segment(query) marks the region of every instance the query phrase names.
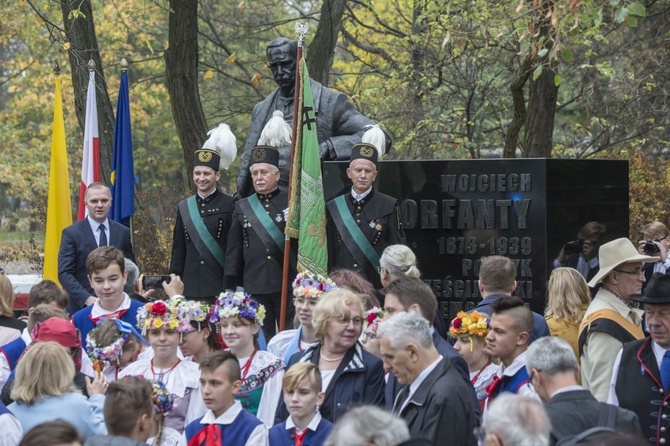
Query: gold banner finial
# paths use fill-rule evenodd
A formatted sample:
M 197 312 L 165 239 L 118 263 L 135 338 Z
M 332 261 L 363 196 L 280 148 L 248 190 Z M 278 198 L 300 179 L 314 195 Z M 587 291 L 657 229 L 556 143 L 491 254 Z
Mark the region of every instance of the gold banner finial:
M 53 71 L 56 76 L 59 76 L 61 71 L 60 68 L 58 61 L 56 60 L 54 63 L 54 67 Z
M 122 58 L 120 62 L 121 71 L 123 72 L 127 71 L 129 64 L 125 58 Z
M 88 62 L 87 66 L 88 66 L 89 71 L 95 71 L 96 64 L 95 63 L 93 59 L 91 58 Z

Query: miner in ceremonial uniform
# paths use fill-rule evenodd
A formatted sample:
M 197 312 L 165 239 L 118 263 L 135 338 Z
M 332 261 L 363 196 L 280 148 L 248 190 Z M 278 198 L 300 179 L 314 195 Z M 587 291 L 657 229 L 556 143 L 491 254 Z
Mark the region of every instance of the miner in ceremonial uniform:
M 670 364 L 670 274 L 655 273 L 642 295 L 631 295 L 630 300 L 643 304 L 646 324 L 651 336 L 624 344 L 615 360 L 608 398 L 608 402 L 637 413 L 644 437 L 649 444 L 656 445 L 670 444 Z
M 184 284 L 184 295 L 190 299 L 214 302 L 213 298 L 223 291 L 225 255 L 234 202 L 232 197 L 218 190 L 217 183 L 221 175 L 220 168 L 228 168 L 234 159 L 236 151 L 235 138 L 225 124 L 220 124 L 218 128 L 210 132 L 211 136 L 200 150 L 195 151 L 193 166 L 193 179 L 198 193 L 179 203 L 174 230 L 171 262 L 169 272 L 180 276 Z
M 346 268 L 359 272 L 374 284 L 376 288 L 382 288 L 378 270 L 380 255 L 387 246 L 395 244 L 405 244 L 405 239 L 401 224 L 397 199 L 373 190 L 372 185 L 377 175 L 378 149 L 372 144 L 361 143 L 353 145 L 347 176 L 352 182 L 352 188 L 350 192 L 327 202 L 328 224 L 329 270 L 336 268 Z
M 278 187 L 280 174 L 278 169 L 279 153 L 273 146 L 257 146 L 252 149 L 250 171 L 255 193 L 235 204 L 233 219 L 228 237 L 225 270 L 226 277 L 225 288 L 230 289 L 240 286 L 256 300 L 266 308 L 266 316 L 263 328 L 266 338 L 270 338 L 276 333 L 275 324 L 280 313 L 280 304 L 283 266 L 284 234 L 288 209 L 288 193 Z M 292 257 L 289 281 L 296 276 L 295 261 Z

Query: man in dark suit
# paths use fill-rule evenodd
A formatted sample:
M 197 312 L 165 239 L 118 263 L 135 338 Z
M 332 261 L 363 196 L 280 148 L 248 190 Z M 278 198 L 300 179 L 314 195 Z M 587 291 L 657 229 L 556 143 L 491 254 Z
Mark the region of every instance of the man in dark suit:
M 385 248 L 394 244 L 405 244 L 405 238 L 401 223 L 397 199 L 374 190 L 372 186 L 377 174 L 378 151 L 374 145 L 366 143 L 354 144 L 352 149 L 347 174 L 352 183 L 352 191 L 327 202 L 326 206 L 329 218 L 327 226 L 329 258 L 329 269 L 344 268 L 356 271 L 363 275 L 378 289 L 382 287 L 379 271 L 379 259 Z
M 539 339 L 528 348 L 526 360 L 526 367 L 536 392 L 543 402 L 552 425 L 551 440 L 552 445 L 565 438 L 577 435 L 588 429 L 595 427 L 606 427 L 622 431 L 638 438 L 643 438 L 637 416 L 634 412 L 611 405 L 598 402 L 589 391 L 578 385 L 577 377 L 579 372 L 577 360 L 573 350 L 569 343 L 562 339 L 550 336 Z
M 280 175 L 278 168 L 279 153 L 273 146 L 256 146 L 251 153 L 251 175 L 255 193 L 248 197 L 238 201 L 235 205 L 226 253 L 224 289 L 233 289 L 237 286 L 243 286 L 245 291 L 266 308 L 266 314 L 263 329 L 266 339 L 270 339 L 276 332 L 275 322 L 280 313 L 284 241 L 288 202 L 288 193 L 277 186 Z M 291 280 L 296 274 L 294 261 L 289 275 Z
M 114 246 L 123 251 L 125 257 L 135 262 L 135 258 L 132 248 L 129 228 L 107 218 L 112 202 L 110 189 L 102 183 L 95 182 L 88 185 L 85 195 L 85 203 L 88 215 L 83 219 L 64 229 L 62 235 L 58 261 L 58 269 L 59 281 L 69 296 L 69 303 L 66 311 L 71 315 L 83 308 L 94 303 L 96 298 L 87 277 L 86 260 L 91 251 L 101 246 Z
M 387 313 L 387 318 L 397 313 L 412 311 L 416 312 L 428 321 L 433 321 L 437 310 L 437 300 L 431 289 L 419 278 L 403 277 L 392 282 L 382 291 L 385 295 L 385 309 Z M 479 417 L 479 405 L 476 394 L 470 380 L 469 370 L 466 362 L 450 344 L 438 334 L 434 328 L 430 327 L 431 336 L 434 345 L 438 352 L 450 361 L 453 368 L 465 383 L 469 398 L 475 412 Z M 390 375 L 386 385 L 385 394 L 386 409 L 390 410 L 400 389 L 400 385 L 393 375 Z
M 412 438 L 426 438 L 434 445 L 477 445 L 473 430 L 479 423 L 469 396 L 468 388 L 448 359 L 439 354 L 434 345 L 428 321 L 416 311 L 396 313 L 379 325 L 380 350 L 385 366 L 403 387 L 394 400 L 392 411 L 406 421 Z

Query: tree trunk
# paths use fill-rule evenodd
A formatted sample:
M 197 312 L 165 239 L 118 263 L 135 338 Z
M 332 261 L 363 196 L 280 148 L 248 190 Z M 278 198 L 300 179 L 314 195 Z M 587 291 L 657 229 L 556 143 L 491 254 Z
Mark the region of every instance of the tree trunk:
M 96 77 L 99 142 L 101 161 L 101 173 L 103 182 L 108 182 L 111 166 L 111 159 L 113 143 L 114 123 L 113 109 L 108 92 L 94 25 L 93 14 L 90 0 L 79 0 L 75 1 L 65 0 L 61 4 L 64 26 L 70 46 L 68 53 L 72 74 L 72 79 L 75 96 L 75 105 L 77 118 L 83 134 L 85 126 L 86 100 L 89 78 L 88 60 L 92 59 L 95 63 Z
M 526 118 L 526 106 L 524 92 L 524 87 L 529 77 L 532 58 L 528 54 L 517 71 L 510 85 L 510 90 L 512 94 L 513 102 L 513 118 L 507 130 L 505 137 L 505 143 L 503 153 L 503 158 L 514 158 L 516 153 L 520 131 L 524 125 Z
M 553 142 L 553 132 L 558 88 L 555 84 L 555 71 L 557 64 L 550 57 L 554 44 L 554 29 L 551 23 L 551 16 L 554 6 L 553 0 L 545 0 L 539 4 L 534 12 L 536 26 L 539 30 L 539 51 L 543 48 L 547 50 L 547 56 L 536 56 L 536 65 L 543 64 L 543 71 L 536 80 L 531 80 L 529 88 L 529 95 L 526 118 L 523 157 L 551 157 Z
M 419 157 L 423 159 L 429 159 L 433 157 L 433 150 L 428 143 L 428 138 L 425 137 L 425 133 L 422 129 L 421 123 L 425 118 L 425 113 L 423 109 L 423 89 L 425 85 L 424 44 L 422 34 L 426 31 L 426 27 L 423 23 L 422 15 L 424 14 L 425 0 L 414 0 L 413 5 L 413 24 L 411 28 L 411 40 L 412 44 L 411 59 L 412 73 L 411 71 L 412 82 L 408 83 L 412 125 L 417 131 L 416 143 L 420 145 L 419 152 Z
M 307 53 L 307 63 L 310 77 L 326 86 L 328 86 L 329 74 L 333 61 L 334 53 L 340 31 L 342 27 L 342 19 L 346 4 L 346 0 L 324 0 L 321 10 L 319 22 L 312 43 L 309 45 Z
M 165 54 L 167 87 L 170 98 L 172 112 L 178 134 L 181 142 L 187 175 L 191 179 L 191 168 L 195 151 L 201 148 L 205 140 L 208 129 L 200 99 L 198 83 L 198 19 L 197 14 L 198 0 L 170 0 L 170 11 L 168 25 L 168 48 Z

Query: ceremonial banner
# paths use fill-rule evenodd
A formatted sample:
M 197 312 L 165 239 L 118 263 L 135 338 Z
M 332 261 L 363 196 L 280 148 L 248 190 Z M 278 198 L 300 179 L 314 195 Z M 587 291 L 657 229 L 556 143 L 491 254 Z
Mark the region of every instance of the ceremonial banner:
M 55 81 L 54 111 L 49 181 L 47 217 L 45 240 L 43 278 L 58 282 L 58 255 L 63 228 L 72 225 L 72 214 L 68 167 L 61 92 L 61 82 L 59 74 Z
M 299 62 L 300 77 L 299 106 L 296 145 L 296 153 L 293 154 L 292 165 L 291 196 L 289 198 L 289 220 L 285 231 L 290 237 L 299 239 L 297 267 L 298 271 L 308 270 L 314 273 L 326 275 L 328 256 L 327 252 L 325 199 L 323 189 L 321 167 L 316 129 L 316 121 L 311 88 L 311 82 L 305 61 L 302 57 Z
M 83 154 L 80 191 L 78 213 L 78 221 L 84 218 L 89 214 L 85 205 L 85 194 L 87 186 L 91 183 L 96 181 L 100 181 L 100 160 L 97 107 L 95 77 L 95 72 L 90 70 L 87 98 L 85 124 Z
M 134 176 L 132 143 L 128 85 L 127 72 L 122 70 L 117 108 L 113 146 L 113 151 L 111 179 L 111 186 L 112 203 L 109 218 L 130 228 L 130 219 L 135 212 L 134 201 Z

